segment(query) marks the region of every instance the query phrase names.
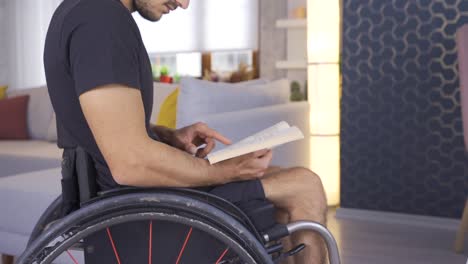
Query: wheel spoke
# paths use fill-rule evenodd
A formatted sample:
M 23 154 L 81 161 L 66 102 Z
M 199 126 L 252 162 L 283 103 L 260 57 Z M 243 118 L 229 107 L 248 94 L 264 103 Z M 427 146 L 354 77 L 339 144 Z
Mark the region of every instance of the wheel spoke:
M 70 257 L 74 264 L 80 264 L 78 262 L 71 253 L 71 251 L 70 253 L 68 249 L 67 251 L 66 251 L 69 257 Z
M 149 230 L 149 258 L 148 263 L 151 264 L 152 264 L 152 229 L 153 221 L 150 221 Z
M 120 258 L 117 250 L 113 239 L 109 228 L 106 228 L 109 240 L 110 240 L 115 256 L 118 264 L 121 264 Z
M 227 253 L 229 249 L 230 248 L 226 248 L 223 253 L 222 253 L 218 259 L 215 264 L 219 264 Z
M 191 227 L 186 237 L 183 245 L 180 251 L 179 255 L 177 259 L 176 264 L 179 264 L 180 261 L 184 251 L 186 247 L 192 233 L 193 228 Z

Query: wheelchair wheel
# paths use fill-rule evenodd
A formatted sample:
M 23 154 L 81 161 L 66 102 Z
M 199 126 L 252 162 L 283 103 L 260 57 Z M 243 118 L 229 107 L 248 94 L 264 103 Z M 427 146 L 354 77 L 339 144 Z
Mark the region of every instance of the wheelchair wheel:
M 274 263 L 259 240 L 235 219 L 221 210 L 200 200 L 171 193 L 160 193 L 145 192 L 135 193 L 100 199 L 69 215 L 54 224 L 35 239 L 18 260 L 18 264 L 43 263 L 60 263 L 61 258 L 69 258 L 64 263 L 85 263 L 75 254 L 90 255 L 108 254 L 112 259 L 112 263 L 124 264 L 129 263 L 136 263 L 132 259 L 137 252 L 132 253 L 127 250 L 123 253 L 119 247 L 119 236 L 113 232 L 124 229 L 128 231 L 128 226 L 135 224 L 147 227 L 147 235 L 140 241 L 132 241 L 141 256 L 142 252 L 146 263 L 193 263 L 198 264 L 211 263 L 215 264 L 240 263 Z M 106 247 L 87 247 L 87 241 L 99 235 L 105 236 L 107 240 Z M 99 252 L 104 249 L 109 252 Z

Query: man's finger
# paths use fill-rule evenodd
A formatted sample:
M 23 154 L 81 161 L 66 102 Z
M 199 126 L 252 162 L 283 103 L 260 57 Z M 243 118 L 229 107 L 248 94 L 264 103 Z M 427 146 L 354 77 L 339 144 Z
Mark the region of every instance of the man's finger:
M 205 126 L 200 129 L 199 132 L 207 137 L 213 138 L 213 139 L 217 140 L 226 145 L 228 145 L 232 144 L 232 141 L 229 139 L 225 137 L 215 130 Z
M 197 155 L 197 157 L 201 158 L 205 158 L 214 148 L 216 144 L 214 140 L 210 139 L 207 139 L 206 142 L 206 146 L 203 148 L 198 150 Z
M 205 157 L 207 155 L 215 148 L 216 144 L 215 140 L 211 139 L 207 139 L 205 148 L 204 149 L 204 153 Z

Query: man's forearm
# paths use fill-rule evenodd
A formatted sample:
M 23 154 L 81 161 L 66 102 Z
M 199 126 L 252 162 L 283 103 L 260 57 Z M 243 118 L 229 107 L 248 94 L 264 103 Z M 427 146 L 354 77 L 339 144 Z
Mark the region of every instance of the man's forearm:
M 111 172 L 119 184 L 140 187 L 195 187 L 215 185 L 226 183 L 230 181 L 236 174 L 235 169 L 218 166 L 212 166 L 205 160 L 194 157 L 187 153 L 156 141 L 148 139 L 141 142 L 132 147 L 126 155 L 130 160 L 123 161 L 122 164 L 114 164 L 110 167 L 116 170 Z
M 174 129 L 162 126 L 155 125 L 151 127 L 152 131 L 160 138 L 162 142 L 166 144 L 171 145 L 173 133 L 174 133 Z

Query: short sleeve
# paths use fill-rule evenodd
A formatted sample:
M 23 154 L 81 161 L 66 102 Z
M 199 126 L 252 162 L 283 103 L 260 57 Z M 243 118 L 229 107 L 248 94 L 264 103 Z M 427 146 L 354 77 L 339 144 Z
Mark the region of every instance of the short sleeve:
M 131 25 L 126 25 L 120 21 L 113 23 L 109 21 L 96 21 L 83 23 L 76 28 L 71 35 L 69 47 L 69 60 L 71 72 L 75 86 L 76 93 L 80 95 L 97 87 L 110 84 L 120 84 L 133 88 L 140 89 L 139 56 L 139 44 L 138 39 L 132 30 Z

